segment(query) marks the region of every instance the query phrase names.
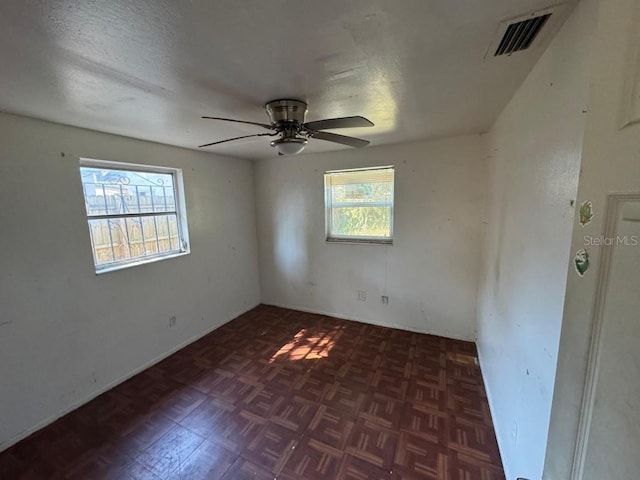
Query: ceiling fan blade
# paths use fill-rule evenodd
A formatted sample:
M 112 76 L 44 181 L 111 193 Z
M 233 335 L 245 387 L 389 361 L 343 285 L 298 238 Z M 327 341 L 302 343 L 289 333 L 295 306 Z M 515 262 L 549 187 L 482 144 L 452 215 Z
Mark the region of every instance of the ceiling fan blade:
M 277 126 L 271 125 L 270 125 L 254 122 L 238 120 L 225 118 L 221 117 L 216 117 L 205 116 L 201 117 L 204 119 L 208 119 L 224 121 L 230 122 L 247 124 L 251 125 L 258 126 L 271 130 L 275 130 Z
M 362 139 L 351 137 L 341 135 L 327 132 L 310 132 L 309 134 L 311 138 L 317 139 L 324 140 L 345 145 L 353 147 L 360 148 L 367 146 L 370 142 Z
M 371 121 L 361 116 L 350 116 L 352 117 L 347 117 L 328 119 L 310 122 L 303 125 L 310 130 L 318 131 L 317 130 L 345 128 L 366 127 L 375 126 Z
M 263 133 L 259 133 L 259 134 L 248 135 L 244 136 L 236 137 L 224 140 L 214 142 L 202 145 L 201 145 L 197 148 L 201 148 L 219 144 L 228 142 L 241 139 L 254 137 L 267 136 L 273 136 L 278 134 Z

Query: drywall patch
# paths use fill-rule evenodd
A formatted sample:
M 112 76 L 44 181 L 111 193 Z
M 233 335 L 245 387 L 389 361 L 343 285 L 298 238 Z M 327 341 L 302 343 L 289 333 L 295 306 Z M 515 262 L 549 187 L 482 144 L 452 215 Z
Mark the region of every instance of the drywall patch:
M 591 201 L 586 200 L 580 204 L 579 216 L 579 220 L 580 224 L 584 227 L 592 221 L 594 215 L 593 210 L 593 206 Z
M 585 249 L 581 249 L 576 252 L 574 259 L 574 265 L 579 276 L 583 277 L 588 269 L 590 264 L 588 251 Z

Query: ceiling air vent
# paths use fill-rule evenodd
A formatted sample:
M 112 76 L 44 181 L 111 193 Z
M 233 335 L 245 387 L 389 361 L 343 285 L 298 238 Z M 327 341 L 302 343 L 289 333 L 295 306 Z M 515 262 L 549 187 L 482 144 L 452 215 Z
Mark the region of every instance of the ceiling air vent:
M 493 56 L 509 55 L 515 52 L 528 49 L 536 38 L 551 16 L 551 13 L 547 13 L 509 24 Z

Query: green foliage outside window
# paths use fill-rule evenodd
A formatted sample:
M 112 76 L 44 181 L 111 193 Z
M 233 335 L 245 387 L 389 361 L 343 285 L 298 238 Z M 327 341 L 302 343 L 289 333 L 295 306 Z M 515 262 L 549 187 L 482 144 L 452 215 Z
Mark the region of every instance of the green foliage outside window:
M 368 170 L 330 173 L 326 175 L 344 175 L 344 177 L 327 177 L 329 229 L 328 236 L 332 238 L 341 238 L 358 237 L 390 239 L 392 235 L 393 183 L 393 170 L 389 169 L 382 170 Z M 361 172 L 362 180 L 358 179 Z

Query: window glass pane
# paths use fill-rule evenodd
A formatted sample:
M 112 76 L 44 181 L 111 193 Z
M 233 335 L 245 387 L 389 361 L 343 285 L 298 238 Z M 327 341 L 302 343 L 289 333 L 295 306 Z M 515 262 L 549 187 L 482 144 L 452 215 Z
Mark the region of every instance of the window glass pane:
M 96 266 L 104 266 L 111 263 L 139 259 L 159 254 L 176 252 L 180 251 L 176 213 L 141 217 L 135 217 L 100 219 L 89 219 L 94 258 Z
M 368 182 L 366 177 L 359 181 L 356 177 L 349 183 L 340 183 L 340 179 L 336 182 L 332 182 L 331 195 L 331 201 L 333 206 L 342 203 L 380 203 L 391 204 L 393 200 L 393 181 L 382 181 Z M 353 173 L 349 176 L 353 177 Z
M 115 215 L 157 212 L 172 212 L 176 210 L 173 176 L 171 174 L 110 169 L 103 169 L 92 167 L 80 167 L 86 207 L 88 216 L 111 214 Z
M 345 207 L 333 208 L 331 212 L 331 235 L 337 237 L 347 237 L 351 236 L 368 237 L 378 237 L 391 238 L 391 207 L 376 207 L 358 206 L 356 207 Z
M 154 254 L 160 252 L 160 248 L 158 236 L 157 222 L 158 220 L 156 216 L 150 216 L 141 218 L 142 230 L 145 240 L 145 247 L 148 254 Z
M 175 200 L 174 191 L 172 186 L 164 186 L 163 189 L 163 193 L 165 200 L 166 205 L 168 209 L 172 210 L 176 210 L 175 204 Z
M 329 172 L 325 174 L 326 201 L 328 238 L 362 238 L 391 240 L 392 234 L 394 192 L 394 168 L 389 168 L 370 169 Z
M 114 261 L 115 259 L 114 253 L 112 249 L 112 243 L 110 239 L 110 233 L 107 222 L 106 220 L 94 221 L 89 220 L 89 225 L 93 250 L 95 264 L 98 265 Z
M 130 258 L 134 258 L 146 255 L 145 239 L 143 236 L 142 225 L 142 221 L 141 217 L 130 217 L 125 219 L 125 222 L 127 230 L 127 239 L 129 244 L 130 254 Z

